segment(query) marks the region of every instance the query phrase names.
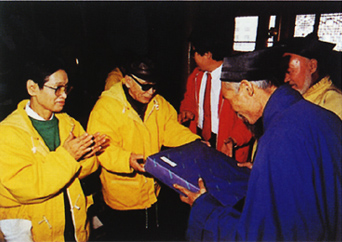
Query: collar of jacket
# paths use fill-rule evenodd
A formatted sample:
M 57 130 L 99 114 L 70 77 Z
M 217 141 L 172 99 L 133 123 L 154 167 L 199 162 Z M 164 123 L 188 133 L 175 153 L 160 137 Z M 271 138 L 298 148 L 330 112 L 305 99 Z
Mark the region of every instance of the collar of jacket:
M 123 88 L 123 84 L 124 83 L 121 82 L 114 84 L 109 90 L 102 92 L 101 97 L 109 97 L 114 99 L 121 103 L 123 106 L 122 113 L 124 113 L 128 111 L 132 111 L 129 113 L 131 113 L 130 117 L 138 121 L 143 122 L 138 114 L 131 105 L 128 101 L 124 92 Z M 144 120 L 147 120 L 148 118 L 154 110 L 159 110 L 159 106 L 158 99 L 160 95 L 156 94 L 148 104 L 147 108 L 145 112 L 145 116 Z
M 35 154 L 35 151 L 37 146 L 36 142 L 43 142 L 43 140 L 37 131 L 33 126 L 25 110 L 26 105 L 30 101 L 27 99 L 22 101 L 17 105 L 17 109 L 11 114 L 1 122 L 1 125 L 4 125 L 13 127 L 22 130 L 30 135 L 32 140 L 32 144 L 33 146 L 32 150 Z M 66 129 L 69 132 L 73 131 L 75 125 L 74 121 L 70 116 L 65 113 L 55 113 L 56 118 L 60 120 L 59 121 L 70 125 L 63 125 L 66 126 L 62 128 Z M 45 144 L 42 146 L 45 147 L 47 152 L 48 151 L 49 151 Z
M 10 115 L 11 117 L 10 119 L 9 117 L 3 120 L 2 125 L 6 125 L 14 127 L 25 131 L 31 134 L 31 136 L 39 136 L 38 133 L 33 131 L 30 127 L 32 126 L 31 123 L 31 122 L 25 110 L 25 108 L 27 104 L 29 101 L 27 98 L 26 100 L 22 100 L 17 106 L 17 110 L 16 110 Z
M 326 89 L 332 86 L 332 81 L 330 80 L 330 76 L 326 76 L 323 78 L 308 89 L 303 95 L 304 99 L 305 98 L 311 95 L 316 92 L 321 92 L 322 89 Z
M 265 107 L 262 118 L 263 118 L 263 126 L 265 131 L 269 127 L 273 120 L 275 120 L 278 115 L 279 115 L 286 109 L 299 101 L 303 100 L 303 98 L 298 91 L 295 90 L 291 88 L 288 84 L 285 84 L 276 89 L 269 99 Z

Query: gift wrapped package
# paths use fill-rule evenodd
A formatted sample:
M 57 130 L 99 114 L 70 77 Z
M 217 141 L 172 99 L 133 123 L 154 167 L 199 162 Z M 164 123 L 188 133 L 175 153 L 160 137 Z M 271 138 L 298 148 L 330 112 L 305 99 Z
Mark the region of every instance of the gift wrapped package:
M 213 148 L 209 147 L 199 140 L 197 140 L 188 144 L 174 148 L 170 148 L 148 157 L 145 164 L 145 170 L 157 179 L 179 193 L 182 193 L 173 187 L 174 183 L 182 186 L 193 192 L 199 192 L 198 181 L 199 177 L 203 179 L 208 192 L 220 202 L 224 206 L 229 205 L 233 206 L 242 198 L 246 195 L 247 185 L 250 172 L 248 168 L 237 166 L 237 161 L 227 156 Z

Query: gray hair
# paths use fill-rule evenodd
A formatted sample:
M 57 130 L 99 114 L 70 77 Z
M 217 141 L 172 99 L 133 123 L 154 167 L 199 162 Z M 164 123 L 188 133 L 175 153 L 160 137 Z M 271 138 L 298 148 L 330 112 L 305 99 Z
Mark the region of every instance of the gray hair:
M 270 87 L 271 85 L 272 87 L 272 83 L 270 81 L 266 80 L 258 80 L 256 81 L 249 81 L 249 82 L 262 89 L 266 89 Z M 241 82 L 225 82 L 226 86 L 228 83 L 229 87 L 230 87 L 235 90 L 235 91 L 237 94 L 240 87 Z

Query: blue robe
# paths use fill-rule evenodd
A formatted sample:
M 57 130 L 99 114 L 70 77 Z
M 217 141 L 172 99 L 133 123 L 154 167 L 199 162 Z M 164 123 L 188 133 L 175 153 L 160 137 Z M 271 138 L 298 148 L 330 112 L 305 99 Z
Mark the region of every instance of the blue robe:
M 309 102 L 304 100 L 298 92 L 291 89 L 287 84 L 280 87 L 273 93 L 268 102 L 263 113 L 264 135 L 260 138 L 253 168 L 250 176 L 244 208 L 241 213 L 233 207 L 222 206 L 207 193 L 199 197 L 193 205 L 190 216 L 187 236 L 189 240 L 218 241 L 233 241 L 238 240 L 249 241 L 313 241 L 322 240 L 326 241 L 341 240 L 342 222 L 341 166 L 342 154 L 341 121 L 335 114 Z

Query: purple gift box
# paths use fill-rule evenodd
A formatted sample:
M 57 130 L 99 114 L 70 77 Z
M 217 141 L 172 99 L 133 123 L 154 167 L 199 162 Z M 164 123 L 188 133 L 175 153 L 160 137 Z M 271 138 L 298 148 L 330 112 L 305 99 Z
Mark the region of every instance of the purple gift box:
M 237 161 L 227 156 L 213 148 L 211 148 L 199 140 L 197 140 L 188 144 L 174 148 L 170 148 L 148 157 L 145 164 L 145 170 L 157 179 L 179 193 L 182 193 L 173 187 L 174 183 L 182 186 L 193 192 L 199 191 L 198 180 L 201 177 L 204 181 L 207 191 L 223 205 L 235 205 L 239 200 L 245 196 L 250 170 L 246 168 L 237 167 Z

